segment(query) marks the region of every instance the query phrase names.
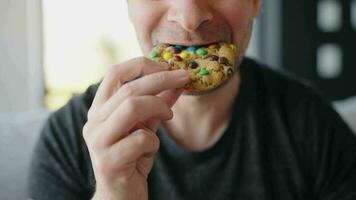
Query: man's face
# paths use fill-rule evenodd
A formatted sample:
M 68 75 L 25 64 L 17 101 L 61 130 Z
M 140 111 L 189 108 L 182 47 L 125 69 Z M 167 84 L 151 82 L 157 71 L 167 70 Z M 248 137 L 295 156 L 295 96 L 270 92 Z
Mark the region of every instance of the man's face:
M 241 58 L 244 54 L 247 47 L 251 32 L 253 18 L 259 14 L 259 0 L 128 0 L 128 4 L 130 17 L 135 27 L 138 39 L 144 54 L 147 55 L 154 44 L 161 43 L 177 44 L 186 46 L 207 44 L 222 41 L 234 43 L 237 47 L 237 58 Z
M 129 14 L 136 30 L 136 34 L 144 54 L 148 55 L 154 45 L 158 43 L 166 43 L 174 45 L 192 46 L 208 44 L 223 41 L 235 44 L 237 48 L 236 55 L 236 69 L 240 64 L 248 45 L 251 33 L 253 20 L 259 13 L 260 0 L 128 0 Z M 219 87 L 209 92 L 216 91 Z

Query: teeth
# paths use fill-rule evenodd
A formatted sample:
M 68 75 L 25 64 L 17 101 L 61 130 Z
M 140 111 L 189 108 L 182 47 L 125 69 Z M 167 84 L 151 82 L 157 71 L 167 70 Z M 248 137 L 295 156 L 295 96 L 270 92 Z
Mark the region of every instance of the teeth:
M 200 44 L 194 44 L 186 46 L 187 45 L 173 44 L 169 44 L 169 43 L 166 45 L 173 46 L 181 46 L 185 48 L 192 46 L 199 47 L 200 46 L 205 47 L 203 46 L 208 46 L 213 44 L 217 44 L 221 42 L 212 42 L 214 43 Z

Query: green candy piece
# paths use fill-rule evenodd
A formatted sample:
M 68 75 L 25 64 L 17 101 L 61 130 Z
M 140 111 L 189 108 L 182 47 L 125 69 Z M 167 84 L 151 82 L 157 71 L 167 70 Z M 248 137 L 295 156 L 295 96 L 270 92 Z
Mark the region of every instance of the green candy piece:
M 157 51 L 154 50 L 150 52 L 149 57 L 152 59 L 158 57 L 158 55 L 159 55 Z
M 199 75 L 200 75 L 204 76 L 209 75 L 209 71 L 207 70 L 200 70 Z
M 203 56 L 207 54 L 207 50 L 204 48 L 200 48 L 196 51 L 197 55 L 202 56 Z

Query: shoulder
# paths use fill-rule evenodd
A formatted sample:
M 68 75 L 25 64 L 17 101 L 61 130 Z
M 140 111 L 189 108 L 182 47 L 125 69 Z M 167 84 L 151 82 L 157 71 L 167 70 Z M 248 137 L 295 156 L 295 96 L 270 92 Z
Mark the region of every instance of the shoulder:
M 249 71 L 249 83 L 254 86 L 247 87 L 253 91 L 249 91 L 250 108 L 260 115 L 272 125 L 273 124 L 284 127 L 284 132 L 292 135 L 304 137 L 306 134 L 310 133 L 310 130 L 324 130 L 326 122 L 330 127 L 343 126 L 345 125 L 339 114 L 336 112 L 331 103 L 323 94 L 320 90 L 315 87 L 309 82 L 303 79 L 297 77 L 292 74 L 282 70 L 276 70 L 252 60 L 248 60 L 248 64 L 245 66 Z
M 289 94 L 293 96 L 316 95 L 322 95 L 321 91 L 320 91 L 309 81 L 300 77 L 298 77 L 290 72 L 287 71 L 282 68 L 273 68 L 264 64 L 258 63 L 257 61 L 247 58 L 246 65 L 249 69 L 252 75 L 256 82 L 256 86 L 260 89 L 265 89 L 277 96 Z
M 254 86 L 255 93 L 253 92 L 256 98 L 261 99 L 271 104 L 271 105 L 290 110 L 296 109 L 301 107 L 311 106 L 311 104 L 315 104 L 319 105 L 323 107 L 331 107 L 330 102 L 326 99 L 321 91 L 317 88 L 309 81 L 305 79 L 298 77 L 293 74 L 282 69 L 274 69 L 266 65 L 257 62 L 251 59 L 247 59 L 245 68 L 249 68 L 245 70 L 248 71 L 250 81 Z
M 59 150 L 66 151 L 61 153 L 71 155 L 73 151 L 79 154 L 79 150 L 85 147 L 84 140 L 82 136 L 82 131 L 83 127 L 87 120 L 87 113 L 90 107 L 96 92 L 98 85 L 91 85 L 85 92 L 81 94 L 76 95 L 65 105 L 58 110 L 52 113 L 47 120 L 43 127 L 40 139 L 40 146 L 48 149 L 48 145 L 53 147 Z M 66 147 L 64 148 L 57 148 L 60 146 Z M 45 144 L 46 145 L 41 145 L 41 143 Z
M 95 84 L 90 86 L 86 89 L 86 91 L 80 94 L 75 95 L 69 102 L 60 109 L 56 112 L 58 113 L 61 113 L 66 111 L 67 110 L 74 110 L 78 112 L 87 112 L 91 106 L 92 103 L 98 88 L 99 84 Z
M 344 132 L 352 132 L 341 117 L 336 111 L 329 100 L 324 95 L 320 90 L 307 81 L 297 77 L 292 74 L 282 70 L 275 70 L 265 65 L 262 65 L 253 60 L 249 60 L 249 65 L 245 66 L 250 67 L 251 81 L 254 85 L 251 96 L 254 96 L 253 100 L 255 109 L 260 113 L 263 111 L 266 117 L 268 117 L 271 124 L 278 124 L 283 126 L 285 131 L 295 136 L 300 136 L 300 138 L 310 137 L 319 138 L 323 137 L 331 130 L 344 130 Z
M 76 95 L 69 100 L 70 101 L 58 110 L 52 113 L 49 119 L 51 121 L 58 121 L 58 120 L 67 125 L 72 124 L 73 126 L 75 121 L 76 123 L 81 122 L 81 123 L 86 122 L 87 118 L 86 116 L 88 111 L 90 108 L 97 90 L 99 84 L 96 84 L 89 86 L 85 92 Z
M 96 91 L 97 85 L 92 85 L 83 93 L 75 96 L 64 106 L 57 111 L 52 113 L 45 124 L 39 137 L 32 157 L 28 191 L 29 195 L 35 198 L 40 198 L 49 197 L 56 193 L 60 194 L 57 198 L 68 199 L 74 198 L 79 199 L 78 195 L 87 199 L 92 192 L 95 180 L 94 179 L 89 153 L 82 136 L 82 129 L 87 120 L 86 116 Z M 48 189 L 43 190 L 44 187 Z

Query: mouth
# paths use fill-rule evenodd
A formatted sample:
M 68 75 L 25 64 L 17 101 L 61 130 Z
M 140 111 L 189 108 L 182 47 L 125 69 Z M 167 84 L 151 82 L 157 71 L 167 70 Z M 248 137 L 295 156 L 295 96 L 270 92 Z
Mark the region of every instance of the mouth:
M 178 43 L 170 42 L 163 42 L 159 41 L 155 43 L 152 45 L 153 47 L 157 45 L 158 44 L 166 44 L 170 46 L 174 46 L 191 47 L 189 46 L 200 47 L 207 46 L 220 43 L 221 42 L 231 43 L 229 41 L 217 40 L 216 41 L 202 42 L 176 42 Z

